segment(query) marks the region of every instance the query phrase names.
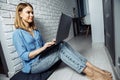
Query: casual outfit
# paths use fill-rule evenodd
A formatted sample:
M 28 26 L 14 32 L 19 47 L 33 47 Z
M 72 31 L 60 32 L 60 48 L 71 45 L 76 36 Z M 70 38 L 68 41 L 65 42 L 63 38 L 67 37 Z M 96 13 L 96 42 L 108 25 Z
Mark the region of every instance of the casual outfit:
M 13 35 L 13 44 L 14 44 L 17 51 L 19 55 L 23 62 L 23 67 L 22 71 L 26 73 L 39 73 L 44 71 L 48 69 L 52 66 L 57 62 L 60 60 L 66 64 L 79 73 L 81 73 L 86 66 L 86 64 L 87 60 L 81 55 L 80 54 L 80 53 L 74 50 L 68 43 L 64 42 L 61 43 L 54 48 L 49 51 L 45 53 L 40 53 L 39 55 L 32 59 L 29 58 L 29 53 L 34 50 L 39 49 L 37 48 L 43 47 L 43 46 L 45 43 L 42 38 L 41 34 L 39 30 L 33 30 L 34 34 L 34 36 L 30 35 L 30 33 L 22 29 L 16 29 Z

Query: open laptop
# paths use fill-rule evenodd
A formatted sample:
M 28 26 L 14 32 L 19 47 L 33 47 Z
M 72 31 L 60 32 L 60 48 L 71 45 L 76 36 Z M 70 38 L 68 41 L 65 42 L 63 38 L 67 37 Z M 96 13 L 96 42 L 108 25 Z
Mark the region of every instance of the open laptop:
M 69 16 L 63 13 L 62 12 L 60 19 L 58 28 L 56 38 L 56 44 L 49 47 L 45 50 L 42 52 L 45 52 L 51 49 L 52 48 L 53 48 L 63 41 L 64 40 L 69 36 L 70 26 L 71 26 L 72 18 Z

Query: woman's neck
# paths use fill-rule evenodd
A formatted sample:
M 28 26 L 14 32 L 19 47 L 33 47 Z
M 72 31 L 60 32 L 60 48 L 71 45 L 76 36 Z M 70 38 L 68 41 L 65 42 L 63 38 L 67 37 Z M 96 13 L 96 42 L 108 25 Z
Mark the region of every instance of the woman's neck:
M 23 20 L 22 20 L 24 24 L 27 28 L 31 28 L 30 27 L 29 23 Z
M 29 32 L 32 36 L 34 35 L 33 30 L 30 26 L 29 23 L 23 20 L 24 25 L 25 25 Z
M 33 37 L 34 36 L 33 29 L 29 28 L 29 30 L 28 28 L 29 32 L 32 36 Z

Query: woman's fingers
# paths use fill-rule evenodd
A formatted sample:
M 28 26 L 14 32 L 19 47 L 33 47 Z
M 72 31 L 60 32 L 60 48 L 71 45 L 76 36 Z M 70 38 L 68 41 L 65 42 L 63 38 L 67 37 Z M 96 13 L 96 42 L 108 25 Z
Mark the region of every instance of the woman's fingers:
M 54 42 L 48 42 L 45 44 L 49 47 L 53 45 L 54 44 L 56 43 Z
M 53 39 L 52 42 L 56 42 L 56 39 Z

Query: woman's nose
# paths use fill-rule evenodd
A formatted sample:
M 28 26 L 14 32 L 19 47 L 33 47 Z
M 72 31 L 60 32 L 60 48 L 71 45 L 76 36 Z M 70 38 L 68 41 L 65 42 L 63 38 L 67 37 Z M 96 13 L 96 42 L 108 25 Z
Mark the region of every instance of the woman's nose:
M 33 13 L 30 13 L 30 16 L 34 16 Z

